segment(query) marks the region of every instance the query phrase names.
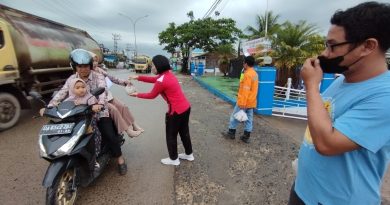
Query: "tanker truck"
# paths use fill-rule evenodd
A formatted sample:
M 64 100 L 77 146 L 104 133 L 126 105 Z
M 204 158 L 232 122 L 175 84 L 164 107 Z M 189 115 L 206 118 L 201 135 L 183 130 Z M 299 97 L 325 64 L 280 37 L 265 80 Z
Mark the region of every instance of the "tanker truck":
M 31 108 L 29 95 L 30 91 L 35 91 L 46 97 L 59 88 L 73 72 L 70 66 L 69 57 L 70 51 L 77 48 L 82 48 L 94 52 L 102 60 L 102 54 L 97 42 L 85 31 L 17 10 L 0 4 L 0 131 L 10 128 L 16 124 L 21 114 L 21 109 L 27 109 Z

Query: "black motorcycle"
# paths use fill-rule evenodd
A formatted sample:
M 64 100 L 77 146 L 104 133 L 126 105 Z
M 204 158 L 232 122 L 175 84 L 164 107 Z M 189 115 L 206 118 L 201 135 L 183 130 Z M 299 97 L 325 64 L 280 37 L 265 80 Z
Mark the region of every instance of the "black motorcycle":
M 84 105 L 76 105 L 70 101 L 61 102 L 57 107 L 47 108 L 43 114 L 51 120 L 43 126 L 39 134 L 39 140 L 40 156 L 50 162 L 43 180 L 43 186 L 47 188 L 46 197 L 46 204 L 50 205 L 57 204 L 74 204 L 77 196 L 78 186 L 86 187 L 100 175 L 110 160 L 111 155 L 108 147 L 102 138 L 100 154 L 96 157 L 95 152 L 94 130 L 92 126 L 93 115 L 92 106 Z M 90 93 L 95 97 L 98 96 L 104 92 L 104 88 L 97 88 Z M 42 102 L 44 102 L 39 94 L 34 92 L 29 94 Z M 117 136 L 123 145 L 124 140 L 123 135 Z M 96 161 L 100 166 L 93 166 Z

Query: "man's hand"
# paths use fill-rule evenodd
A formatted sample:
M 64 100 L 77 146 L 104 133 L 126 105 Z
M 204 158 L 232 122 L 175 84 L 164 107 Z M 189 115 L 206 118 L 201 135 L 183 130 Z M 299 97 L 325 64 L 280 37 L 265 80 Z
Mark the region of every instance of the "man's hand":
M 132 75 L 127 78 L 130 80 L 138 80 L 138 77 L 140 77 L 136 75 Z
M 42 117 L 45 111 L 45 108 L 41 108 L 39 112 L 40 116 Z
M 320 83 L 323 77 L 323 73 L 319 63 L 319 60 L 316 58 L 310 58 L 306 60 L 301 70 L 300 74 L 305 84 L 305 86 L 306 88 L 314 86 L 318 88 L 318 86 Z
M 137 97 L 138 93 L 136 92 L 132 92 L 134 93 L 130 93 L 129 96 L 136 97 Z
M 92 110 L 96 113 L 101 111 L 103 107 L 103 106 L 104 105 L 96 104 L 92 106 Z

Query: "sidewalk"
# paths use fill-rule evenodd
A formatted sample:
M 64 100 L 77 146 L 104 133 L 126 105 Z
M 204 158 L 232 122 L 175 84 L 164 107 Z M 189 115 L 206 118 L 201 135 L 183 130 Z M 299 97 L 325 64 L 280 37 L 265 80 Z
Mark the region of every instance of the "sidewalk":
M 210 92 L 226 101 L 231 104 L 235 104 L 235 94 L 238 88 L 238 79 L 231 79 L 219 77 L 211 77 L 201 78 L 195 77 L 194 79 L 203 87 Z M 279 130 L 279 131 L 288 136 L 292 139 L 297 146 L 301 144 L 304 131 L 305 131 L 307 124 L 306 120 L 302 120 L 287 118 L 271 116 L 260 116 L 260 119 L 266 121 L 269 126 Z M 383 181 L 382 192 L 382 198 L 383 200 L 382 205 L 390 205 L 390 171 L 388 170 L 385 176 Z M 224 79 L 219 82 L 217 82 L 216 78 Z

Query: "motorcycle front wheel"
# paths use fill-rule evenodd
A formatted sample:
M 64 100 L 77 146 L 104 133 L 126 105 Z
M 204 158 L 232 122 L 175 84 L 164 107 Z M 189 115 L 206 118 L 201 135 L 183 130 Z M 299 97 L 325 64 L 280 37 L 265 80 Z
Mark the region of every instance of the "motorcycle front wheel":
M 62 171 L 57 178 L 52 187 L 47 188 L 46 197 L 46 205 L 71 205 L 75 204 L 76 199 L 77 195 L 77 188 L 74 184 L 74 183 L 76 179 L 75 170 L 73 168 Z

